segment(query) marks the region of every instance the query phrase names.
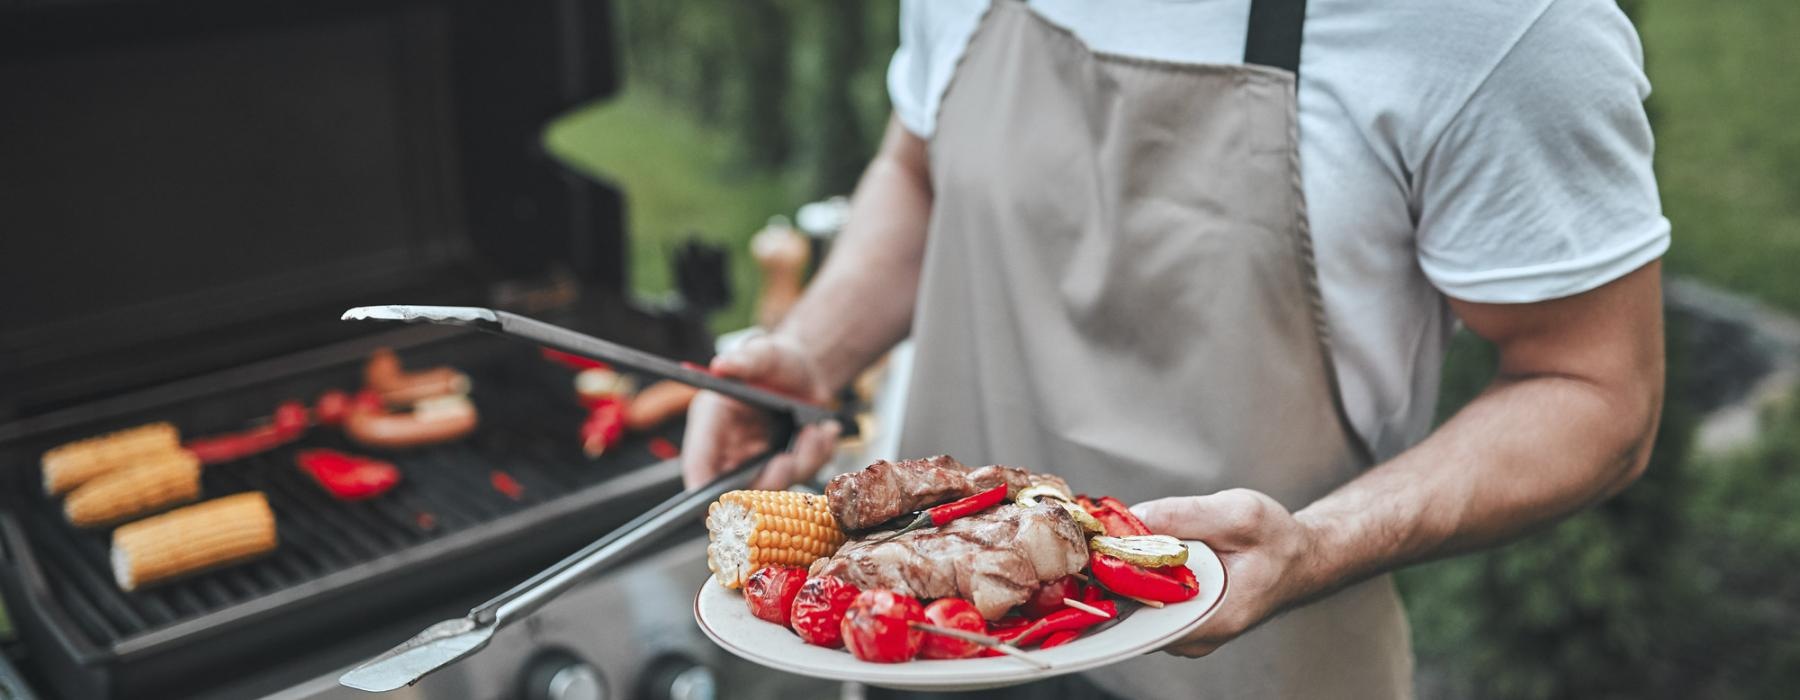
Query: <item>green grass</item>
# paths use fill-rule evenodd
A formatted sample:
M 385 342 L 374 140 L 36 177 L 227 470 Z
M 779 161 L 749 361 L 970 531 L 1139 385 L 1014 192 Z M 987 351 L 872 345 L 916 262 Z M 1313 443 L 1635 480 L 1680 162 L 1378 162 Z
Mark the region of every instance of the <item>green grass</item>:
M 628 272 L 634 292 L 649 296 L 663 295 L 672 288 L 671 260 L 674 247 L 696 231 L 705 240 L 725 246 L 731 257 L 734 304 L 713 320 L 717 331 L 741 327 L 750 323 L 757 272 L 747 252 L 747 240 L 772 214 L 791 214 L 797 205 L 784 178 L 777 174 L 747 172 L 735 164 L 730 139 L 719 130 L 703 128 L 676 106 L 644 90 L 628 90 L 616 99 L 578 109 L 557 120 L 545 132 L 545 145 L 554 154 L 581 171 L 619 185 L 625 193 L 629 256 Z
M 1800 4 L 1791 0 L 1659 0 L 1643 3 L 1638 24 L 1646 47 L 1658 141 L 1657 167 L 1666 211 L 1676 232 L 1667 264 L 1670 271 L 1694 276 L 1800 313 L 1800 146 L 1800 52 L 1792 47 L 1800 32 Z M 678 106 L 637 88 L 612 101 L 579 110 L 554 123 L 547 135 L 549 148 L 581 169 L 622 184 L 628 197 L 632 285 L 640 292 L 653 295 L 669 289 L 668 250 L 690 230 L 731 248 L 737 303 L 717 320 L 720 329 L 747 323 L 755 271 L 744 251 L 746 238 L 772 214 L 791 212 L 797 202 L 789 178 L 765 172 L 748 172 L 736 164 L 733 145 L 724 130 L 699 126 Z
M 1674 241 L 1666 264 L 1671 271 L 1694 275 L 1722 287 L 1744 292 L 1791 311 L 1800 312 L 1800 170 L 1800 49 L 1800 4 L 1790 0 L 1719 2 L 1712 0 L 1659 0 L 1641 3 L 1640 29 L 1654 92 L 1651 101 L 1658 141 L 1657 166 L 1666 212 L 1674 226 Z

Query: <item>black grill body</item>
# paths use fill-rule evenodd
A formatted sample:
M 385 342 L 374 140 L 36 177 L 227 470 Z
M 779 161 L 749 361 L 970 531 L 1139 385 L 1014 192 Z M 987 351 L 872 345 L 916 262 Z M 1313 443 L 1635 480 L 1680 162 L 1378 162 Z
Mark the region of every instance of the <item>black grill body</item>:
M 711 339 L 690 317 L 638 309 L 625 302 L 623 200 L 616 191 L 561 170 L 539 147 L 544 122 L 571 106 L 616 88 L 605 3 L 570 0 L 365 0 L 357 1 L 37 0 L 0 4 L 0 116 L 0 293 L 11 302 L 0 310 L 0 583 L 18 638 L 7 650 L 42 695 L 73 698 L 184 697 L 243 687 L 257 674 L 317 675 L 347 661 L 341 653 L 300 671 L 285 667 L 377 626 L 397 627 L 498 590 L 616 526 L 678 488 L 673 465 L 656 463 L 646 440 L 678 438 L 678 424 L 589 460 L 579 453 L 581 415 L 567 371 L 514 341 L 435 327 L 385 328 L 337 321 L 344 307 L 374 303 L 473 303 L 511 308 L 655 352 L 704 361 Z M 395 347 L 410 366 L 449 363 L 471 374 L 482 425 L 469 440 L 410 452 L 381 454 L 317 428 L 295 445 L 205 471 L 204 497 L 263 490 L 277 514 L 281 545 L 274 556 L 133 593 L 120 592 L 110 580 L 108 531 L 74 531 L 38 485 L 37 457 L 47 446 L 153 420 L 173 420 L 187 437 L 245 429 L 283 399 L 310 400 L 326 388 L 355 389 L 364 357 L 377 346 Z M 292 453 L 305 447 L 332 447 L 391 459 L 404 481 L 390 494 L 357 504 L 333 501 L 296 469 Z M 497 471 L 524 487 L 516 501 L 491 485 Z

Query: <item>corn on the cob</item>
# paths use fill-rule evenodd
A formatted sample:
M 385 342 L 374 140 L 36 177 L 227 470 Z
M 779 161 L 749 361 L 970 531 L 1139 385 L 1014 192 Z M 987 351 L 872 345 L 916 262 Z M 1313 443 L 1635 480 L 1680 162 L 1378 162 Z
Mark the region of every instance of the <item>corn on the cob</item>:
M 121 589 L 131 591 L 148 584 L 199 571 L 242 561 L 274 550 L 278 543 L 274 516 L 261 492 L 247 492 L 215 499 L 121 526 L 113 533 L 112 564 L 116 582 Z
M 832 554 L 846 539 L 830 512 L 824 496 L 794 492 L 741 490 L 726 493 L 710 506 L 706 520 L 709 537 L 708 564 L 720 583 L 730 588 L 740 588 L 751 574 L 765 566 L 803 567 L 822 557 Z
M 117 522 L 197 499 L 201 490 L 200 482 L 201 464 L 195 456 L 185 451 L 176 450 L 140 459 L 134 464 L 107 472 L 88 481 L 69 493 L 64 504 L 65 515 L 71 524 L 80 527 L 92 527 Z
M 103 473 L 131 463 L 137 458 L 151 454 L 173 451 L 179 448 L 179 434 L 171 423 L 159 422 L 65 444 L 43 453 L 41 462 L 45 491 L 51 495 L 62 494 Z

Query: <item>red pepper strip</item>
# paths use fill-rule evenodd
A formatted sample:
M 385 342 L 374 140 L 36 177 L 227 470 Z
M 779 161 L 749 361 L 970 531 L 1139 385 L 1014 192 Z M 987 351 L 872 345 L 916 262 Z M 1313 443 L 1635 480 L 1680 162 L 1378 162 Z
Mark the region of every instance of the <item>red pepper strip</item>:
M 1046 637 L 1039 647 L 1041 649 L 1048 649 L 1062 645 L 1074 640 L 1081 635 L 1081 631 L 1077 630 L 1061 630 Z
M 591 458 L 596 458 L 623 440 L 626 431 L 625 416 L 625 403 L 621 398 L 609 396 L 598 399 L 592 404 L 587 418 L 579 429 L 584 452 Z
M 1002 503 L 1008 495 L 1008 485 L 1003 483 L 993 488 L 949 503 L 936 506 L 927 510 L 933 525 L 941 526 L 956 519 L 982 511 Z
M 648 448 L 654 457 L 661 460 L 667 460 L 677 458 L 680 454 L 680 448 L 666 438 L 658 437 L 653 437 L 648 442 Z
M 1084 584 L 1081 590 L 1080 600 L 1085 603 L 1093 604 L 1106 599 L 1105 591 L 1099 585 L 1091 584 Z M 1193 573 L 1189 570 L 1190 575 Z
M 602 361 L 565 352 L 546 347 L 541 347 L 540 352 L 545 359 L 562 364 L 569 368 L 577 371 L 596 368 L 610 369 L 610 365 Z
M 959 518 L 976 513 L 999 504 L 1005 500 L 1008 492 L 1008 486 L 1003 483 L 988 490 L 954 501 L 936 506 L 922 512 L 910 523 L 882 540 L 886 541 L 915 530 L 928 526 L 941 526 Z
M 209 465 L 233 461 L 271 450 L 297 439 L 306 431 L 309 418 L 307 408 L 302 404 L 290 401 L 278 405 L 270 423 L 236 433 L 223 434 L 193 439 L 183 444 L 183 448 L 192 453 L 204 464 Z
M 1094 578 L 1108 589 L 1125 596 L 1167 603 L 1181 602 L 1196 597 L 1198 592 L 1197 580 L 1186 566 L 1176 566 L 1147 569 L 1098 552 L 1092 552 L 1090 558 L 1090 570 Z
M 387 462 L 326 449 L 312 449 L 299 452 L 296 456 L 296 463 L 334 497 L 343 500 L 360 500 L 374 497 L 386 492 L 400 481 L 401 475 L 394 465 Z
M 1109 617 L 1101 617 L 1080 609 L 1068 608 L 1049 614 L 1026 629 L 1010 641 L 1016 646 L 1028 646 L 1041 640 L 1053 633 L 1065 630 L 1082 630 L 1117 616 L 1117 605 L 1111 601 L 1101 601 L 1093 606 L 1108 613 Z
M 511 499 L 517 501 L 522 499 L 524 488 L 517 480 L 508 473 L 502 470 L 493 470 L 490 474 L 490 485 L 497 491 Z
M 1107 535 L 1116 537 L 1153 534 L 1145 524 L 1132 513 L 1123 503 L 1112 497 L 1103 497 L 1092 499 L 1085 495 L 1077 496 L 1077 503 L 1102 523 Z

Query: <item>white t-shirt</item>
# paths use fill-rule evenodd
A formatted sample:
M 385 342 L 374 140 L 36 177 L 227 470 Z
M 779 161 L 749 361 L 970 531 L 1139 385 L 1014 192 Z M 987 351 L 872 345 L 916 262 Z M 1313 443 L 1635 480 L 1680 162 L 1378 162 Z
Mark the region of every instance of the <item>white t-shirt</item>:
M 1350 418 L 1380 458 L 1392 456 L 1424 437 L 1432 418 L 1444 349 L 1455 323 L 1443 295 L 1476 302 L 1517 303 L 1559 298 L 1595 288 L 1660 257 L 1670 241 L 1651 166 L 1653 142 L 1642 102 L 1649 92 L 1637 34 L 1612 0 L 1311 0 L 1304 32 L 1299 87 L 1300 153 L 1305 195 L 1340 381 Z M 1250 0 L 1040 0 L 1029 3 L 1044 18 L 1070 29 L 1096 51 L 1188 63 L 1241 63 Z M 888 71 L 889 92 L 897 118 L 914 134 L 930 137 L 945 88 L 987 4 L 984 0 L 903 0 L 900 44 Z

